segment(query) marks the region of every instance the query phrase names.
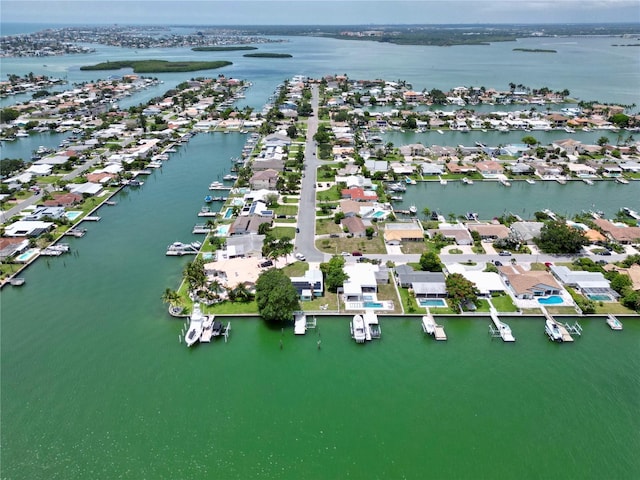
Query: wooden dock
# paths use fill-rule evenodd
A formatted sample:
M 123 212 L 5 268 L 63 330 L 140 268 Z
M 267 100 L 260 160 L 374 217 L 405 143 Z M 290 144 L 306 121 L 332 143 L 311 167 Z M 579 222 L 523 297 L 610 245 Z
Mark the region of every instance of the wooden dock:
M 381 331 L 377 315 L 375 314 L 373 310 L 366 310 L 363 316 L 365 327 L 365 340 L 370 341 L 373 339 L 377 339 L 381 338 Z
M 490 313 L 493 324 L 489 328 L 490 334 L 494 337 L 500 337 L 505 342 L 515 342 L 515 338 L 512 333 L 510 327 L 499 319 L 495 308 L 491 308 Z
M 294 335 L 303 335 L 306 333 L 307 323 L 306 319 L 306 315 L 303 311 L 294 312 Z

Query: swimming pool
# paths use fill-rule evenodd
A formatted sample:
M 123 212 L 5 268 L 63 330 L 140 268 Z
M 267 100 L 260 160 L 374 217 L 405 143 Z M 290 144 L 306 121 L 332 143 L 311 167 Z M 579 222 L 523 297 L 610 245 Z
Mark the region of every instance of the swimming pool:
M 594 301 L 613 301 L 613 300 L 609 295 L 603 294 L 590 294 L 589 293 L 588 298 Z
M 382 308 L 384 307 L 383 303 L 370 301 L 365 301 L 363 304 L 364 308 Z
M 230 219 L 232 217 L 233 213 L 233 209 L 228 207 L 225 213 L 223 218 L 226 219 Z
M 432 307 L 443 308 L 447 307 L 446 301 L 444 299 L 438 298 L 434 298 L 436 299 L 418 299 L 419 305 L 422 307 Z
M 228 225 L 218 225 L 216 231 L 216 235 L 221 236 L 227 236 L 230 226 Z
M 29 249 L 16 257 L 16 261 L 21 263 L 25 263 L 27 262 L 38 254 L 39 250 L 34 248 L 30 249 Z
M 376 218 L 378 219 L 386 216 L 387 214 L 387 212 L 379 210 L 379 211 L 374 212 L 371 216 L 372 218 Z
M 244 206 L 244 200 L 241 198 L 233 198 L 231 201 L 231 205 L 236 206 L 240 206 L 240 207 Z
M 67 211 L 69 212 L 65 212 L 65 216 L 70 220 L 72 221 L 78 218 L 84 212 L 80 211 Z
M 538 303 L 542 304 L 543 305 L 554 305 L 563 304 L 563 298 L 557 295 L 553 295 L 546 297 L 537 299 Z

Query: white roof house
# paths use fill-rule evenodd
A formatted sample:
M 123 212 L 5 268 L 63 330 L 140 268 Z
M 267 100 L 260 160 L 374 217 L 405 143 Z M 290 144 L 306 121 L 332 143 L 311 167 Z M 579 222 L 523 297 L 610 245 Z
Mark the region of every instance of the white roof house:
M 34 221 L 21 220 L 13 223 L 5 228 L 5 235 L 10 237 L 35 236 L 47 231 L 54 225 L 52 222 Z

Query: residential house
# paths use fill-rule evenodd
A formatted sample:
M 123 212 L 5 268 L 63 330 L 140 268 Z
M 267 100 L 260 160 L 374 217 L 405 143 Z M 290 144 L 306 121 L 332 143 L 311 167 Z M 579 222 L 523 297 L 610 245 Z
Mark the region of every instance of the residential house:
M 298 295 L 302 301 L 309 301 L 316 297 L 321 297 L 323 294 L 323 273 L 318 269 L 308 269 L 302 277 L 291 277 L 291 282 L 296 290 Z
M 410 266 L 402 264 L 395 267 L 396 279 L 397 283 L 400 287 L 413 289 L 414 293 L 417 298 L 445 298 L 447 295 L 445 276 L 442 272 L 434 272 L 416 271 Z
M 275 170 L 269 169 L 255 172 L 253 176 L 250 178 L 249 182 L 252 189 L 257 190 L 263 189 L 270 190 L 276 190 L 276 186 L 279 173 Z
M 483 177 L 490 178 L 504 173 L 504 168 L 502 164 L 498 162 L 490 160 L 485 161 L 481 161 L 476 163 L 476 167 L 478 171 Z
M 250 216 L 238 216 L 229 229 L 229 236 L 237 235 L 258 234 L 259 232 L 259 226 L 264 223 L 271 225 L 273 220 L 272 218 L 255 215 Z
M 594 223 L 611 239 L 622 244 L 630 244 L 640 242 L 640 227 L 621 226 L 604 219 L 594 219 Z
M 515 222 L 510 226 L 511 234 L 516 240 L 526 244 L 534 244 L 533 239 L 539 237 L 541 230 L 545 223 L 539 222 Z
M 226 239 L 226 248 L 216 255 L 216 258 L 223 259 L 242 257 L 255 257 L 262 258 L 262 248 L 265 237 L 264 235 L 252 234 L 247 235 L 239 235 L 231 236 Z
M 361 218 L 354 216 L 350 216 L 342 219 L 341 224 L 344 229 L 355 237 L 366 237 L 366 227 Z
M 434 238 L 438 233 L 448 239 L 453 239 L 457 245 L 473 245 L 473 238 L 464 224 L 455 224 L 441 223 L 437 229 L 431 229 L 427 230 L 429 238 Z
M 507 238 L 511 234 L 511 230 L 504 225 L 500 224 L 477 224 L 467 223 L 467 227 L 469 231 L 474 232 L 478 232 L 482 240 L 493 240 Z
M 377 201 L 379 196 L 373 191 L 365 190 L 362 188 L 356 187 L 347 189 L 343 189 L 341 192 L 342 198 L 347 198 L 356 201 Z
M 375 270 L 377 270 L 377 266 L 370 263 L 348 263 L 343 267 L 344 271 L 348 276 L 348 280 L 343 283 L 343 298 L 345 303 L 350 302 L 362 302 L 366 300 L 365 296 L 377 294 L 377 282 L 375 274 Z
M 384 229 L 384 239 L 386 244 L 393 245 L 398 245 L 406 241 L 422 242 L 424 239 L 424 233 L 421 224 L 417 221 L 408 222 L 386 223 Z
M 559 295 L 561 291 L 561 287 L 556 281 L 552 274 L 546 271 L 538 271 L 526 270 L 520 265 L 509 265 L 507 266 L 498 267 L 501 275 L 506 285 L 511 289 L 514 296 L 519 299 L 532 299 L 538 297 L 553 295 Z
M 607 295 L 613 298 L 618 298 L 619 296 L 615 291 L 611 289 L 610 283 L 601 272 L 577 271 L 571 270 L 565 266 L 552 265 L 549 270 L 557 279 L 565 285 L 578 290 L 585 296 L 594 295 Z
M 83 196 L 72 193 L 55 193 L 51 196 L 54 198 L 44 201 L 42 205 L 49 207 L 69 207 L 81 202 Z

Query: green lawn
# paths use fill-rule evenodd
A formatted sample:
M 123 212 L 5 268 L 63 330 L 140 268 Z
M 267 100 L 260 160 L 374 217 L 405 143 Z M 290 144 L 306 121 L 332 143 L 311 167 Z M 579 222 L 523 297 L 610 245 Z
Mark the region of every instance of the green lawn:
M 341 193 L 336 185 L 333 185 L 330 189 L 317 192 L 317 199 L 319 202 L 330 201 L 336 201 L 341 199 Z
M 507 294 L 497 297 L 493 297 L 491 300 L 494 306 L 498 312 L 517 312 L 518 310 L 517 306 L 513 302 L 512 298 Z
M 282 268 L 283 273 L 284 273 L 289 277 L 298 277 L 303 276 L 308 269 L 310 265 L 306 262 L 301 262 L 297 261 Z
M 274 236 L 274 237 L 279 239 L 285 237 L 292 239 L 295 237 L 295 228 L 293 227 L 288 227 L 276 226 L 271 230 Z
M 382 237 L 374 237 L 370 240 L 363 238 L 348 238 L 344 237 L 336 238 L 330 238 L 318 240 L 316 243 L 317 248 L 326 253 L 337 253 L 358 251 L 364 254 L 370 253 L 371 254 L 377 253 L 382 254 L 386 253 L 386 249 Z
M 326 219 L 316 219 L 316 235 L 323 235 L 335 233 L 342 233 L 342 229 L 340 225 L 334 222 L 333 218 Z
M 603 302 L 602 306 L 596 301 L 596 314 L 605 314 L 609 313 L 614 314 L 632 314 L 637 313 L 627 308 L 621 304 L 616 302 Z
M 273 210 L 276 215 L 296 215 L 298 212 L 298 207 L 295 205 L 279 205 L 273 209 Z

